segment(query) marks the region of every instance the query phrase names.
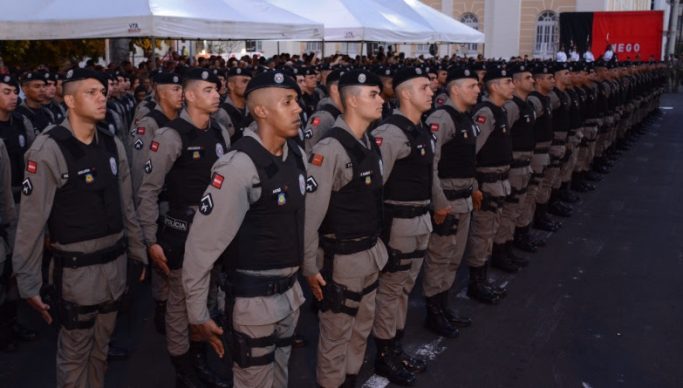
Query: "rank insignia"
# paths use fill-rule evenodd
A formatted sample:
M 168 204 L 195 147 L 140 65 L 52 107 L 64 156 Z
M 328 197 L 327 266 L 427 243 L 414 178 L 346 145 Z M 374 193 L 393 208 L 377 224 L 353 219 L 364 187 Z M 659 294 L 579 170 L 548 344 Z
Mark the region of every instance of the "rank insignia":
M 26 178 L 22 183 L 22 193 L 27 196 L 31 195 L 33 188 L 32 184 L 29 178 Z
M 199 209 L 200 213 L 206 215 L 210 214 L 213 208 L 213 202 L 212 197 L 210 193 L 208 193 L 202 197 L 200 201 Z
M 148 174 L 152 172 L 152 164 L 151 159 L 148 159 L 144 166 L 144 171 Z
M 134 143 L 134 148 L 137 150 L 141 150 L 143 148 L 144 144 L 144 143 L 139 137 Z

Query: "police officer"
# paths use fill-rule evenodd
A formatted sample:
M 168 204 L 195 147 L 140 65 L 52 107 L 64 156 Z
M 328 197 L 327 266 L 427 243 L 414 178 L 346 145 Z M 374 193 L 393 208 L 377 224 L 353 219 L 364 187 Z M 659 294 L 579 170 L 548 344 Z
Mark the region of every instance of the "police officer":
M 53 123 L 58 124 L 62 122 L 65 117 L 66 112 L 63 106 L 56 100 L 57 94 L 57 84 L 59 81 L 59 74 L 55 72 L 50 72 L 52 73 L 48 73 L 48 77 L 46 83 L 46 97 L 47 103 L 43 106 L 50 111 L 53 118 Z
M 508 272 L 515 272 L 520 268 L 510 260 L 509 256 L 492 252 L 493 240 L 499 227 L 502 208 L 507 196 L 511 194 L 508 176 L 513 155 L 507 115 L 504 104 L 513 97 L 514 84 L 508 71 L 499 64 L 494 64 L 487 69 L 484 81 L 488 94 L 487 98 L 473 109 L 473 116 L 481 131 L 477 138 L 476 146 L 477 152 L 476 176 L 479 189 L 484 193 L 481 208 L 473 211 L 468 244 L 465 256 L 470 263 L 470 271 L 474 271 L 478 276 L 475 282 L 486 282 L 487 259 L 491 254 L 491 265 Z
M 392 80 L 400 107 L 371 133 L 381 152 L 384 169 L 384 224 L 382 238 L 389 252 L 389 261 L 380 275 L 376 299 L 376 308 L 373 334 L 377 347 L 377 354 L 375 362 L 375 373 L 387 377 L 390 381 L 400 385 L 412 385 L 415 381 L 415 374 L 426 371 L 426 362 L 408 355 L 403 350 L 401 344 L 407 318 L 408 298 L 420 271 L 432 228 L 429 213 L 432 185 L 432 165 L 434 154 L 433 136 L 422 124 L 422 114 L 431 109 L 433 95 L 427 73 L 422 67 L 406 67 L 397 71 Z
M 53 321 L 52 314 L 58 313 L 61 323 L 57 345 L 57 387 L 103 387 L 108 342 L 114 327 L 119 301 L 126 288 L 127 256 L 145 264 L 147 259 L 133 204 L 128 164 L 123 144 L 109 133 L 96 129 L 96 123 L 104 118 L 106 111 L 106 83 L 99 74 L 90 70 L 75 68 L 67 72 L 63 87 L 68 119 L 38 136 L 26 154 L 26 172 L 22 187 L 22 197 L 13 260 L 20 294 L 49 323 Z M 45 227 L 48 231 L 53 259 L 52 279 L 58 298 L 57 306 L 51 307 L 44 303 L 39 293 L 42 285 L 41 268 Z M 144 266 L 139 279 L 144 279 Z
M 3 140 L 0 140 L 0 254 L 0 351 L 7 352 L 13 352 L 17 350 L 16 338 L 13 327 L 16 317 L 16 301 L 10 301 L 8 296 L 12 274 L 12 270 L 11 259 L 8 258 L 12 250 L 11 242 L 12 244 L 17 219 L 15 206 L 12 194 L 11 177 L 11 162 Z M 2 89 L 0 89 L 0 107 L 3 99 Z M 1 83 L 0 88 L 5 87 Z
M 394 90 L 392 83 L 393 77 L 395 73 L 395 69 L 389 65 L 380 65 L 375 67 L 374 72 L 378 75 L 382 82 L 382 97 L 384 100 L 382 115 L 382 120 L 392 115 L 394 110 L 397 106 Z
M 177 117 L 183 104 L 182 85 L 182 78 L 176 73 L 156 73 L 154 85 L 155 94 L 159 102 L 149 113 L 137 121 L 131 128 L 130 132 L 133 145 L 132 150 L 131 171 L 133 186 L 133 192 L 137 193 L 144 177 L 144 166 L 149 157 L 150 145 L 154 136 L 159 129 L 167 126 L 169 122 Z M 155 266 L 150 274 L 152 286 L 152 296 L 155 302 L 155 311 L 154 320 L 156 330 L 161 333 L 165 333 L 165 321 L 166 303 L 168 296 L 168 280 L 165 274 Z M 167 210 L 165 205 L 159 212 L 162 217 Z
M 183 75 L 183 90 L 187 106 L 178 117 L 156 132 L 154 139 L 149 145 L 149 157 L 144 166 L 145 175 L 138 191 L 138 214 L 151 261 L 168 277 L 169 290 L 166 311 L 166 330 L 167 348 L 175 368 L 178 383 L 191 387 L 200 386 L 199 378 L 209 384 L 228 386 L 225 382 L 209 368 L 206 362 L 206 348 L 203 343 L 190 335 L 182 279 L 182 269 L 185 243 L 192 219 L 200 204 L 202 193 L 211 180 L 210 168 L 223 155 L 230 143 L 228 132 L 211 119 L 211 114 L 218 110 L 219 100 L 216 78 L 210 70 L 203 68 L 193 68 Z M 169 209 L 159 226 L 157 222 L 159 215 L 159 196 L 165 184 L 167 193 Z
M 217 161 L 212 170 L 212 179 L 203 196 L 187 241 L 183 277 L 189 321 L 222 357 L 223 347 L 220 336 L 224 333 L 210 317 L 206 307 L 210 269 L 218 259 L 222 260 L 228 281 L 226 307 L 228 334 L 231 338 L 234 382 L 236 387 L 286 387 L 288 383 L 288 361 L 291 350 L 290 341 L 298 320 L 300 307 L 305 300 L 296 276 L 303 257 L 303 236 L 306 183 L 305 159 L 302 151 L 291 138 L 298 133 L 300 108 L 297 103 L 298 88 L 295 81 L 280 71 L 268 71 L 255 76 L 250 82 L 245 92 L 248 107 L 256 122 L 255 130 L 248 129 L 228 154 Z
M 15 111 L 23 116 L 27 130 L 32 131 L 37 134 L 40 133 L 54 121 L 50 111 L 43 106 L 47 101 L 46 91 L 48 72 L 35 72 L 26 73 L 22 79 L 22 89 L 26 97 L 25 101 L 20 104 Z
M 8 75 L 4 75 L 0 77 L 0 137 L 5 143 L 6 149 L 9 155 L 9 161 L 11 168 L 11 172 L 12 192 L 15 199 L 15 203 L 19 201 L 24 168 L 24 154 L 35 138 L 35 134 L 31 128 L 27 128 L 23 119 L 16 111 L 18 98 L 19 86 L 17 80 L 13 77 Z
M 318 109 L 309 119 L 303 131 L 305 150 L 309 155 L 314 145 L 333 127 L 336 120 L 342 112 L 342 107 L 338 84 L 342 71 L 338 69 L 331 72 L 326 79 L 327 83 L 326 86 L 329 96 L 321 100 L 319 104 Z
M 302 67 L 298 76 L 304 76 L 301 85 L 300 83 L 302 94 L 302 99 L 305 106 L 302 107 L 306 112 L 308 118 L 316 111 L 320 99 L 318 93 L 316 93 L 317 79 L 318 75 L 313 67 L 308 66 L 306 67 Z
M 244 121 L 247 114 L 246 110 L 245 91 L 248 83 L 252 77 L 253 70 L 249 68 L 232 67 L 227 72 L 227 86 L 228 92 L 223 103 L 221 104 L 219 109 L 214 116 L 219 123 L 229 130 L 232 143 L 236 142 L 241 136 L 244 128 Z
M 309 175 L 307 182 L 304 271 L 315 298 L 322 302 L 319 315 L 320 329 L 317 358 L 317 383 L 323 387 L 353 387 L 362 364 L 369 334 L 374 321 L 375 297 L 379 272 L 387 263 L 387 249 L 378 238 L 382 220 L 382 162 L 376 143 L 366 132 L 371 123 L 381 117 L 383 100 L 380 96 L 382 85 L 381 81 L 375 74 L 362 70 L 344 72 L 339 82 L 340 93 L 344 112 L 335 122 L 335 126 L 313 148 L 309 161 Z
M 499 227 L 494 239 L 493 253 L 499 255 L 507 256 L 507 260 L 519 267 L 524 267 L 528 265 L 528 259 L 517 255 L 512 248 L 516 227 L 524 227 L 528 225 L 519 222 L 526 197 L 528 186 L 532 171 L 530 166 L 535 146 L 534 127 L 536 117 L 534 108 L 527 100 L 528 94 L 534 90 L 534 80 L 528 64 L 524 63 L 511 65 L 510 71 L 514 86 L 513 98 L 505 103 L 505 108 L 508 114 L 508 119 L 512 144 L 513 158 L 509 175 L 511 193 L 507 198 L 503 208 Z
M 481 194 L 478 190 L 476 179 L 476 138 L 480 130 L 472 119 L 470 109 L 476 105 L 480 91 L 477 76 L 473 69 L 463 66 L 455 66 L 449 69 L 446 85 L 448 97 L 444 104 L 429 116 L 426 121 L 428 127 L 435 137 L 435 156 L 433 166 L 433 186 L 432 193 L 433 215 L 433 232 L 430 237 L 427 254 L 424 265 L 423 287 L 427 311 L 425 327 L 436 334 L 447 337 L 455 337 L 459 335 L 458 327 L 468 327 L 471 323 L 470 318 L 457 316 L 449 307 L 448 296 L 456 277 L 456 273 L 461 262 L 469 234 L 471 211 L 481 205 Z M 472 298 L 490 303 L 498 302 L 499 296 L 485 283 L 471 280 L 468 292 Z M 469 272 L 474 275 L 476 270 Z

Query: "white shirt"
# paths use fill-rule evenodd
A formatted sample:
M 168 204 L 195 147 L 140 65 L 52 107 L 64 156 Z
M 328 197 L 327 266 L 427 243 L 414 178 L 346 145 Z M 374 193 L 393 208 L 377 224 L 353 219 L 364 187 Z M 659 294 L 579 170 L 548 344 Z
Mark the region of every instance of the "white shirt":
M 585 61 L 588 62 L 593 62 L 595 59 L 593 53 L 589 50 L 585 52 L 583 56 Z
M 567 60 L 567 55 L 566 53 L 562 51 L 558 51 L 556 54 L 556 61 L 559 62 L 566 62 Z

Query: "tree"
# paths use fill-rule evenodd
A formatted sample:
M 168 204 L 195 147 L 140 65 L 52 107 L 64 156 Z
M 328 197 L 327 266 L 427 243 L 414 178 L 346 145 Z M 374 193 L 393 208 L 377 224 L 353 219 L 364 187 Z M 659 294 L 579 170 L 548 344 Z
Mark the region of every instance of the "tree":
M 35 67 L 39 65 L 55 66 L 61 68 L 65 68 L 79 62 L 84 57 L 88 57 L 95 58 L 103 56 L 105 51 L 104 40 L 98 39 L 81 39 L 77 40 L 56 40 L 46 41 L 42 40 L 28 41 L 0 41 L 0 54 L 7 65 L 26 69 Z

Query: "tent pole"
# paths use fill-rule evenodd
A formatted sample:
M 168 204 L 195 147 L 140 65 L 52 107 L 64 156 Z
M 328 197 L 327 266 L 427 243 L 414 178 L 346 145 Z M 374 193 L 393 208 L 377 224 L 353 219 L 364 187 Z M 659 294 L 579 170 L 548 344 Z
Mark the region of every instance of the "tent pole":
M 325 42 L 324 37 L 321 41 L 321 54 L 322 58 L 325 58 Z
M 155 37 L 151 37 L 151 59 L 150 59 L 152 67 L 152 70 L 156 70 L 155 52 L 156 44 L 156 39 Z
M 280 42 L 278 39 L 277 44 L 277 53 L 279 57 L 280 54 Z

